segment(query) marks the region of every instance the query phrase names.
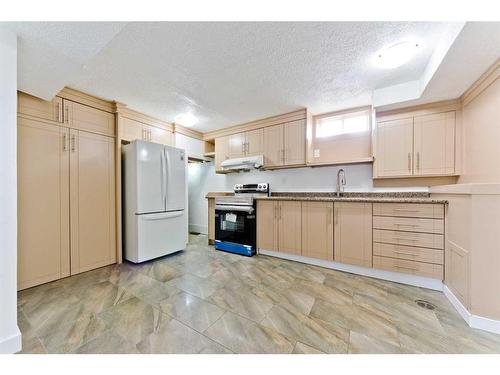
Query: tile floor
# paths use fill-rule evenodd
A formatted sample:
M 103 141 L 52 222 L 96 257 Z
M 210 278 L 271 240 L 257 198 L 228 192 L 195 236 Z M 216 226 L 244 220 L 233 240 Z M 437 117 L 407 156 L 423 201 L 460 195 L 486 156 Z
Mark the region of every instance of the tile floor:
M 327 353 L 500 353 L 500 336 L 469 328 L 455 311 L 442 293 L 330 270 L 265 256 L 245 257 L 217 251 L 206 245 L 206 236 L 191 236 L 189 247 L 186 251 L 139 265 L 128 263 L 106 267 L 19 292 L 18 305 L 19 326 L 23 334 L 23 353 Z M 420 308 L 413 301 L 417 299 L 427 299 L 437 307 L 433 311 Z

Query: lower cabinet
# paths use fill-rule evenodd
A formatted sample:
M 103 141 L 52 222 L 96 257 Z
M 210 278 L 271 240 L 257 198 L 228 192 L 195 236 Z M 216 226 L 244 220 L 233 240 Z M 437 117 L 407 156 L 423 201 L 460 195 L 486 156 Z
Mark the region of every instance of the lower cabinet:
M 262 249 L 274 251 L 279 251 L 278 240 L 278 222 L 277 218 L 278 212 L 278 201 L 268 200 L 270 201 L 261 200 L 258 201 L 257 214 L 257 246 Z
M 257 210 L 257 247 L 260 249 L 282 252 L 297 255 L 301 255 L 302 217 L 301 207 L 302 205 L 300 201 L 287 201 L 259 200 Z
M 333 212 L 334 202 L 316 202 L 304 201 L 302 204 L 302 250 L 301 255 L 307 257 L 333 261 L 334 257 L 334 249 L 333 242 L 334 238 L 333 223 Z
M 301 211 L 302 201 L 279 201 L 278 208 L 278 227 L 279 235 L 278 237 L 279 251 L 296 255 L 301 255 Z
M 333 259 L 337 262 L 367 267 L 372 267 L 372 203 L 344 202 L 335 202 L 334 247 L 335 251 Z
M 55 124 L 19 117 L 18 122 L 18 289 L 24 289 L 74 274 L 116 262 L 116 220 L 115 183 L 115 138 L 68 128 Z

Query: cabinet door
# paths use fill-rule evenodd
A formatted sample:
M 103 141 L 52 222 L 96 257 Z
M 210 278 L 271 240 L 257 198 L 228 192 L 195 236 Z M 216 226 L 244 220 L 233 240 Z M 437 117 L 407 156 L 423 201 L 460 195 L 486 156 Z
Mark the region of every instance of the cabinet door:
M 414 152 L 415 156 L 414 169 L 414 174 L 423 176 L 427 175 L 431 176 L 440 175 L 453 175 L 455 171 L 455 111 L 422 116 L 414 117 Z
M 64 122 L 74 129 L 83 130 L 95 133 L 113 136 L 115 135 L 115 115 L 111 113 L 94 108 L 64 99 L 63 101 L 64 113 Z
M 236 133 L 238 134 L 233 134 L 229 136 L 228 137 L 228 154 L 229 158 L 237 158 L 246 156 L 245 152 L 246 144 L 245 137 L 245 133 Z
M 258 249 L 270 250 L 273 251 L 278 251 L 278 222 L 277 218 L 278 210 L 278 201 L 263 201 L 261 200 L 257 202 L 257 245 Z
M 283 131 L 283 123 L 278 125 L 271 126 L 263 129 L 263 144 L 264 166 L 267 167 L 271 167 L 282 166 L 284 161 L 283 156 L 283 142 L 284 138 Z
M 409 118 L 382 122 L 378 123 L 375 134 L 376 138 L 375 143 L 375 177 L 392 177 L 411 176 L 413 173 L 413 119 Z
M 56 97 L 51 101 L 46 101 L 24 93 L 18 91 L 18 112 L 24 114 L 44 119 L 58 122 L 62 122 L 63 119 L 62 112 L 63 111 L 62 100 L 60 97 Z
M 299 120 L 294 122 L 284 123 L 284 165 L 300 165 L 305 164 L 306 160 L 306 155 L 305 151 L 306 147 L 306 124 L 305 120 Z
M 145 125 L 137 121 L 126 118 L 122 118 L 122 133 L 121 138 L 129 142 L 137 139 L 146 140 L 146 136 Z
M 69 153 L 68 149 L 69 137 L 68 129 L 55 125 L 19 118 L 18 123 L 18 144 L 17 157 L 18 179 L 18 289 L 23 289 L 64 277 L 69 275 L 70 264 L 69 229 Z
M 215 199 L 213 198 L 209 198 L 208 201 L 208 237 L 209 245 L 213 245 L 215 238 Z
M 304 201 L 302 204 L 302 256 L 321 259 L 329 261 L 333 261 L 334 250 L 333 245 L 333 203 L 327 202 L 310 202 Z
M 279 201 L 278 207 L 279 223 L 279 251 L 297 255 L 301 255 L 301 201 Z
M 344 263 L 368 267 L 372 267 L 372 203 L 337 202 L 334 204 L 335 214 L 334 237 L 334 258 L 336 262 Z
M 166 145 L 173 145 L 173 136 L 171 131 L 152 126 L 150 127 L 149 128 L 149 137 L 151 142 L 153 142 Z
M 71 275 L 111 264 L 116 262 L 115 183 L 115 148 L 113 138 L 81 131 L 71 130 L 70 135 L 70 183 L 71 241 Z
M 261 155 L 263 152 L 263 129 L 256 129 L 258 130 L 248 131 L 245 134 L 245 143 L 246 141 L 245 154 L 248 156 L 252 156 Z
M 215 158 L 214 156 L 215 171 L 217 172 L 222 170 L 221 165 L 222 161 L 228 159 L 228 153 L 229 137 L 225 136 L 226 137 L 219 137 L 215 139 Z

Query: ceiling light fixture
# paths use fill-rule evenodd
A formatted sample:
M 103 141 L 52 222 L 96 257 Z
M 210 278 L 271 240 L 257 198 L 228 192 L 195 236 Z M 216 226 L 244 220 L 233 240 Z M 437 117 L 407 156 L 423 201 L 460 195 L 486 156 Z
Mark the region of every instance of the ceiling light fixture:
M 381 68 L 388 69 L 392 69 L 400 66 L 404 64 L 410 60 L 418 51 L 419 43 L 414 41 L 402 41 L 389 46 L 384 48 L 378 52 L 374 58 L 375 65 Z
M 175 117 L 175 123 L 181 125 L 181 126 L 190 127 L 197 123 L 198 121 L 196 117 L 190 113 L 186 113 L 184 114 L 180 114 Z

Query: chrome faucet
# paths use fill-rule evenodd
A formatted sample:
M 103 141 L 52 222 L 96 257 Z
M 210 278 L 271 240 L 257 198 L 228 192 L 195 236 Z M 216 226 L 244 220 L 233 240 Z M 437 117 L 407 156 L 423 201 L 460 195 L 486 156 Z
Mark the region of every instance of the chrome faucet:
M 337 188 L 336 193 L 337 197 L 340 197 L 342 191 L 343 192 L 344 191 L 344 187 L 346 184 L 346 177 L 344 169 L 340 168 L 337 174 Z

